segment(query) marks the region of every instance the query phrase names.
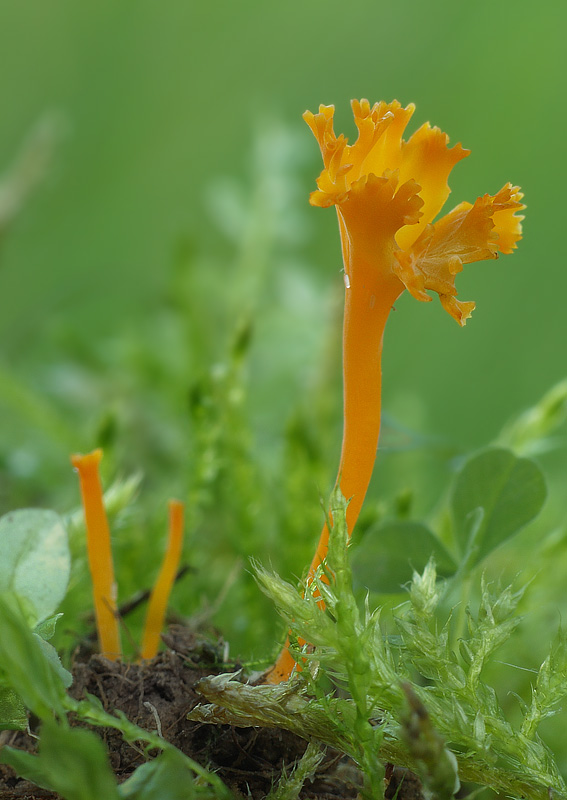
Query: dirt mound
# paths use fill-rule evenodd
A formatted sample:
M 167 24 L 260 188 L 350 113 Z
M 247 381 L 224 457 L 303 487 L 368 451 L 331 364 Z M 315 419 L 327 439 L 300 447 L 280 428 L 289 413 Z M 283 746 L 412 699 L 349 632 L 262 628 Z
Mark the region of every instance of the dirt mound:
M 238 798 L 263 799 L 277 782 L 284 766 L 288 772 L 305 751 L 307 742 L 288 732 L 276 729 L 205 725 L 187 720 L 187 713 L 202 700 L 193 688 L 203 676 L 229 671 L 223 663 L 223 646 L 199 640 L 188 630 L 175 625 L 165 638 L 169 648 L 151 661 L 135 664 L 109 661 L 97 655 L 73 666 L 74 681 L 70 693 L 79 700 L 87 692 L 99 697 L 106 711 L 122 710 L 133 723 L 147 730 L 157 730 L 163 737 L 199 763 L 216 771 Z M 357 797 L 361 777 L 353 764 L 336 752 L 328 752 L 314 781 L 306 783 L 300 796 L 306 800 L 331 800 Z M 135 744 L 128 744 L 116 730 L 97 728 L 108 749 L 111 765 L 120 782 L 125 779 L 146 759 Z M 19 779 L 10 768 L 0 765 L 0 800 L 56 800 L 58 796 Z M 1 743 L 35 752 L 34 722 L 30 720 L 31 733 L 3 731 Z

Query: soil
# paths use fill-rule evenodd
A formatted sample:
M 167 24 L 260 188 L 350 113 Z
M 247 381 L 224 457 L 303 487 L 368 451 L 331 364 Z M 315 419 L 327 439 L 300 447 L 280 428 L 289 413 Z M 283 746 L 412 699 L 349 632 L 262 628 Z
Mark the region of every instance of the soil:
M 222 645 L 199 640 L 189 629 L 174 625 L 164 639 L 169 648 L 151 661 L 140 664 L 113 662 L 97 655 L 76 662 L 73 668 L 74 681 L 69 693 L 79 700 L 87 692 L 99 697 L 106 711 L 122 710 L 131 721 L 148 730 L 160 730 L 163 737 L 199 763 L 216 771 L 238 799 L 263 800 L 277 782 L 284 768 L 289 771 L 305 751 L 307 743 L 291 733 L 277 729 L 206 725 L 186 720 L 187 714 L 201 699 L 194 690 L 195 685 L 203 676 L 229 671 L 223 663 Z M 353 762 L 339 753 L 328 750 L 315 778 L 304 785 L 300 797 L 304 800 L 345 800 L 357 797 L 362 782 L 360 774 Z M 107 745 L 111 765 L 119 781 L 126 779 L 145 759 L 135 745 L 128 744 L 116 730 L 94 728 Z M 0 764 L 0 800 L 57 800 L 59 796 L 18 778 L 9 767 Z M 26 732 L 2 732 L 0 743 L 35 752 L 36 742 L 31 719 L 31 736 Z

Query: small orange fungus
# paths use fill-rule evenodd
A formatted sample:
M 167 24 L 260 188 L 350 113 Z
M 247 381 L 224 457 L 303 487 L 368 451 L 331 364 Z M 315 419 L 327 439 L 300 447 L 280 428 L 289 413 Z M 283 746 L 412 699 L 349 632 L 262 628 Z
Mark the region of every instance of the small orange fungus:
M 153 659 L 157 653 L 169 598 L 175 579 L 180 559 L 183 540 L 183 526 L 184 506 L 179 500 L 169 500 L 169 533 L 167 547 L 161 569 L 151 594 L 145 624 L 141 653 L 141 659 Z
M 109 526 L 103 500 L 103 493 L 99 473 L 99 464 L 102 457 L 102 450 L 98 449 L 88 455 L 71 455 L 71 462 L 79 474 L 87 535 L 87 546 L 89 566 L 92 582 L 96 623 L 99 639 L 100 654 L 111 660 L 119 659 L 122 653 L 116 601 L 116 587 L 112 557 Z
M 381 385 L 381 359 L 384 330 L 392 306 L 406 288 L 419 301 L 431 301 L 428 291 L 436 292 L 445 310 L 463 327 L 476 304 L 458 300 L 454 277 L 463 269 L 462 265 L 511 253 L 521 237 L 521 217 L 516 213 L 524 208 L 519 188 L 508 183 L 497 194 L 480 197 L 472 204 L 464 202 L 434 223 L 450 192 L 448 177 L 453 167 L 470 153 L 459 144 L 449 149 L 447 134 L 425 122 L 406 142 L 402 136 L 415 108 L 412 104 L 404 108 L 396 101 L 373 104 L 363 100 L 351 102 L 359 137 L 352 146 L 343 135 L 336 136 L 333 127 L 334 106 L 320 106 L 318 113 L 306 112 L 304 118 L 319 143 L 324 165 L 309 203 L 316 207 L 336 206 L 343 254 L 345 289 L 343 347 L 344 427 L 337 483 L 349 503 L 346 516 L 349 535 L 358 519 L 374 466 L 380 429 Z M 287 679 L 295 663 L 286 646 L 265 679 L 273 684 Z M 307 578 L 309 584 L 327 552 L 329 532 L 325 524 Z

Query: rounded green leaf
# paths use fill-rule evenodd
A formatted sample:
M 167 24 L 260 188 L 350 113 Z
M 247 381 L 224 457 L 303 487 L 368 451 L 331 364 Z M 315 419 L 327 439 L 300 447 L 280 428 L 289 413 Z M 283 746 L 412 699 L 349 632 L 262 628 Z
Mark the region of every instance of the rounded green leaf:
M 65 596 L 70 570 L 70 556 L 66 530 L 60 517 L 54 511 L 39 509 L 23 509 L 8 513 L 0 519 L 0 592 L 13 592 L 33 606 L 37 617 L 34 623 L 40 622 L 53 614 Z
M 444 546 L 428 527 L 418 522 L 393 520 L 384 522 L 367 532 L 360 544 L 353 553 L 351 562 L 355 583 L 378 593 L 398 593 L 403 585 L 410 581 L 414 570 L 421 573 L 432 556 L 435 561 L 438 575 L 445 576 L 453 574 L 456 570 L 456 565 Z
M 539 513 L 546 497 L 545 480 L 537 465 L 529 459 L 519 458 L 512 452 L 506 449 L 494 448 L 482 452 L 469 460 L 458 475 L 452 492 L 451 505 L 456 541 L 463 557 L 471 567 L 477 564 L 493 550 L 516 533 Z

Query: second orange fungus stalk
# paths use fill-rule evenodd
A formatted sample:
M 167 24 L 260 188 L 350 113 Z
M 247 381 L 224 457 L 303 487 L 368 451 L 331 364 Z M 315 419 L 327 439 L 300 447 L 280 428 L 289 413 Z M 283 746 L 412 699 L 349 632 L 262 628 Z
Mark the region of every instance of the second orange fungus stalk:
M 448 148 L 448 135 L 425 122 L 406 142 L 402 135 L 415 109 L 412 104 L 404 108 L 396 101 L 371 105 L 365 100 L 351 102 L 359 137 L 352 146 L 342 134 L 336 137 L 333 127 L 334 106 L 320 106 L 318 113 L 306 112 L 304 118 L 319 143 L 324 165 L 309 203 L 314 206 L 336 208 L 341 239 L 345 287 L 343 353 L 344 428 L 337 482 L 344 497 L 349 500 L 346 516 L 349 536 L 357 521 L 373 471 L 380 429 L 381 387 L 381 359 L 384 330 L 392 306 L 406 288 L 419 301 L 431 301 L 428 291 L 436 292 L 445 310 L 463 327 L 476 304 L 458 300 L 454 277 L 463 269 L 462 265 L 511 253 L 521 237 L 521 217 L 516 213 L 524 208 L 519 188 L 508 183 L 494 195 L 481 196 L 472 204 L 465 201 L 434 223 L 450 192 L 448 177 L 454 165 L 470 153 L 460 145 Z M 274 684 L 287 679 L 296 664 L 286 645 L 265 680 Z M 306 580 L 310 583 L 327 552 L 329 532 L 325 524 Z
M 183 541 L 183 526 L 184 506 L 179 500 L 169 500 L 169 533 L 166 553 L 157 579 L 151 594 L 145 624 L 141 653 L 141 659 L 152 659 L 157 653 L 169 598 L 175 579 L 180 559 Z

